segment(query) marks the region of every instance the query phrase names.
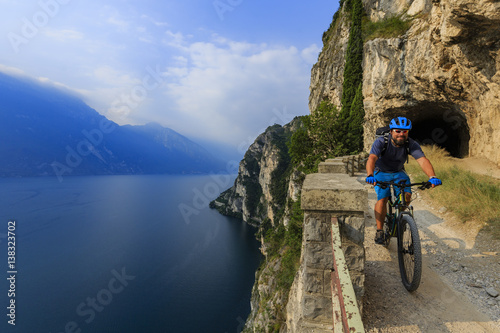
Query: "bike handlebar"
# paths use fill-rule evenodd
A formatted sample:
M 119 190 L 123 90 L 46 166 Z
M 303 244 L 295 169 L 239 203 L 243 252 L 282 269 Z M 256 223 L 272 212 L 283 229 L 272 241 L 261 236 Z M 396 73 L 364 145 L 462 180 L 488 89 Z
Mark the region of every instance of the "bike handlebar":
M 419 186 L 419 190 L 424 190 L 432 187 L 432 183 L 428 182 L 430 181 L 423 182 L 406 184 L 407 183 L 388 182 L 380 181 L 375 184 L 379 186 L 383 189 L 384 189 L 391 185 L 394 186 L 402 188 L 415 186 Z

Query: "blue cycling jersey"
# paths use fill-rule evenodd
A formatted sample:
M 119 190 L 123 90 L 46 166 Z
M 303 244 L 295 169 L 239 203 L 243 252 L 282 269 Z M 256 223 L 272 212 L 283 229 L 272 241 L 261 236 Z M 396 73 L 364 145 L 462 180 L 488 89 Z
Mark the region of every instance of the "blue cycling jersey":
M 383 172 L 398 172 L 404 169 L 404 164 L 406 161 L 406 147 L 398 147 L 394 146 L 390 136 L 387 148 L 383 156 L 380 156 L 384 146 L 384 138 L 379 136 L 374 142 L 371 148 L 370 153 L 376 155 L 378 159 L 375 164 L 376 168 Z M 413 139 L 409 138 L 409 149 L 410 155 L 417 159 L 425 156 L 419 144 Z

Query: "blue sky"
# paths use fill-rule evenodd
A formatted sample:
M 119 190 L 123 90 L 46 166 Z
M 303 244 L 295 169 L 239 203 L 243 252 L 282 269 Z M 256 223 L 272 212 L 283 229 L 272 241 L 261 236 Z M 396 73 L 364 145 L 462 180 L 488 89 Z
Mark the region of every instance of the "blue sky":
M 157 0 L 116 0 L 104 1 L 86 0 L 0 0 L 1 11 L 0 70 L 9 73 L 18 73 L 47 83 L 63 86 L 78 93 L 89 105 L 110 119 L 120 124 L 142 124 L 155 121 L 201 143 L 207 141 L 225 144 L 240 150 L 245 149 L 266 127 L 275 123 L 284 124 L 295 116 L 308 114 L 310 71 L 322 47 L 321 37 L 329 25 L 338 6 L 338 1 L 318 0 L 314 1 L 210 0 L 161 1 Z

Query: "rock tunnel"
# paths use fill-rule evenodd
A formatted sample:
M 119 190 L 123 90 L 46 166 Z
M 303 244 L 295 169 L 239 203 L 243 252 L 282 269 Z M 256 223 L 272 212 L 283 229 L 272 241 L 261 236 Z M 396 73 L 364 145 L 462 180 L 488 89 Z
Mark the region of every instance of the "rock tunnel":
M 412 121 L 413 127 L 410 133 L 411 138 L 424 145 L 436 145 L 445 149 L 453 157 L 461 158 L 469 156 L 469 142 L 470 138 L 469 129 L 466 118 L 463 112 L 455 105 L 435 103 L 423 103 L 409 108 L 386 110 L 385 115 L 389 120 L 398 116 L 405 116 Z

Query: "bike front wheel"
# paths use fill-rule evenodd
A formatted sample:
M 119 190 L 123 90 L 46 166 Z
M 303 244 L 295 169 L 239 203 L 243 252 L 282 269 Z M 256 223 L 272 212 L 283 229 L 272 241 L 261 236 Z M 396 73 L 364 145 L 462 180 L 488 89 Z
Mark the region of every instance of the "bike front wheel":
M 394 230 L 394 226 L 393 222 L 390 221 L 388 216 L 386 216 L 383 229 L 384 231 L 384 242 L 382 245 L 387 248 L 389 247 L 392 235 L 393 235 Z
M 403 214 L 399 223 L 398 238 L 398 257 L 400 272 L 403 284 L 406 289 L 411 292 L 415 291 L 419 286 L 421 278 L 422 266 L 422 258 L 420 240 L 416 223 L 410 215 Z

